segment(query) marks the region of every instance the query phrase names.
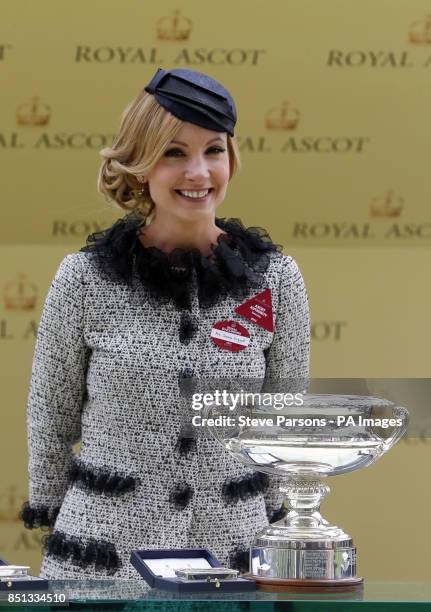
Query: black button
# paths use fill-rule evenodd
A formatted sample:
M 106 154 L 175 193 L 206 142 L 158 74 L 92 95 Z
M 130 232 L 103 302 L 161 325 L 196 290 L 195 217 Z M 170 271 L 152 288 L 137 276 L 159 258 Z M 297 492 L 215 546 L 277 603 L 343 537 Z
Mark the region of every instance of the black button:
M 194 492 L 191 486 L 187 484 L 177 485 L 175 489 L 171 493 L 169 501 L 174 504 L 177 510 L 183 510 L 190 502 L 194 494 Z
M 196 383 L 193 379 L 194 375 L 194 371 L 190 368 L 186 368 L 178 373 L 178 381 L 180 393 L 182 396 L 189 397 L 195 392 Z
M 179 333 L 179 337 L 181 344 L 188 345 L 190 341 L 198 329 L 197 321 L 187 312 L 182 312 L 181 316 Z
M 192 378 L 194 375 L 194 371 L 190 368 L 185 368 L 179 372 L 178 377 L 180 381 L 183 379 Z
M 190 436 L 181 435 L 178 439 L 176 444 L 175 449 L 180 455 L 186 457 L 192 452 L 196 452 L 196 440 L 194 437 Z

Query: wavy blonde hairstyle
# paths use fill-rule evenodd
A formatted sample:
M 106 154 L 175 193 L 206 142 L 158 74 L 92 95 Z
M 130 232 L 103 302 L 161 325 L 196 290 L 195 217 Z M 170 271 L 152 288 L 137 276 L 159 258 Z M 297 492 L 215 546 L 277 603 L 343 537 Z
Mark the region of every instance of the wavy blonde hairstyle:
M 113 202 L 126 211 L 137 211 L 148 220 L 152 215 L 155 205 L 151 199 L 147 189 L 144 194 L 140 193 L 143 186 L 138 180 L 138 176 L 145 176 L 160 159 L 181 128 L 184 122 L 165 110 L 152 95 L 143 90 L 126 108 L 122 115 L 119 133 L 111 146 L 101 150 L 100 155 L 103 160 L 98 174 L 97 189 L 109 201 Z M 230 167 L 230 179 L 240 168 L 240 155 L 235 138 L 227 135 L 227 145 Z

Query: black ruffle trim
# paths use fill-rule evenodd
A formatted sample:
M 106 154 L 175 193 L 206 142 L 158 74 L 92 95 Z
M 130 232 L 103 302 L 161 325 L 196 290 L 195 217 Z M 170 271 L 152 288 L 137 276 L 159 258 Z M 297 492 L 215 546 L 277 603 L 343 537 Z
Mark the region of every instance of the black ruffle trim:
M 116 573 L 122 564 L 113 544 L 105 541 L 99 541 L 92 539 L 85 544 L 81 540 L 75 536 L 69 536 L 59 530 L 43 538 L 44 547 L 46 554 L 51 555 L 62 560 L 69 560 L 74 564 L 82 568 L 86 568 L 90 565 L 94 565 L 96 570 L 106 570 L 109 575 Z
M 97 493 L 102 493 L 113 496 L 120 495 L 135 490 L 139 480 L 132 476 L 125 476 L 121 475 L 116 472 L 110 472 L 106 470 L 86 465 L 78 459 L 74 458 L 70 472 L 71 481 L 75 483 L 79 487 Z
M 263 473 L 256 472 L 256 473 L 242 477 L 229 480 L 224 483 L 222 489 L 222 494 L 228 503 L 237 503 L 240 499 L 243 501 L 262 493 L 266 491 L 269 485 L 269 477 Z
M 287 513 L 287 509 L 285 508 L 284 504 L 282 504 L 279 509 L 274 512 L 269 520 L 269 523 L 273 523 L 278 521 L 285 517 Z
M 133 212 L 120 219 L 107 229 L 88 235 L 86 246 L 80 251 L 94 253 L 99 267 L 104 274 L 115 281 L 119 280 L 131 284 L 135 273 L 151 295 L 163 302 L 172 300 L 178 309 L 189 309 L 191 305 L 190 300 L 190 292 L 194 269 L 196 276 L 199 300 L 201 307 L 208 307 L 215 304 L 219 299 L 230 295 L 238 299 L 243 299 L 251 288 L 261 288 L 261 275 L 268 268 L 271 252 L 275 251 L 282 252 L 282 246 L 274 244 L 265 230 L 257 227 L 245 228 L 239 219 L 216 219 L 215 224 L 225 233 L 218 236 L 216 244 L 211 247 L 212 255 L 206 257 L 197 249 L 187 249 L 177 248 L 168 254 L 155 247 L 143 247 L 138 235 L 144 225 L 144 220 L 138 213 Z
M 20 520 L 24 521 L 24 526 L 28 529 L 47 527 L 53 527 L 61 507 L 56 507 L 50 510 L 47 506 L 42 506 L 37 508 L 31 507 L 28 501 L 23 504 L 23 505 L 19 515 Z
M 229 567 L 237 570 L 241 573 L 246 573 L 250 571 L 250 549 L 234 549 L 229 555 Z
M 191 500 L 194 494 L 192 487 L 187 484 L 185 485 L 178 485 L 170 495 L 169 501 L 174 504 L 177 510 L 184 510 Z

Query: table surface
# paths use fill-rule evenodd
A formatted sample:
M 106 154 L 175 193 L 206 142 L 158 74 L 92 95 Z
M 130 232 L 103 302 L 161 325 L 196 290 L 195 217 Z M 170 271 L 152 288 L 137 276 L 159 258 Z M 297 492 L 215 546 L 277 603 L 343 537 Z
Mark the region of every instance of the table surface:
M 410 612 L 414 609 L 420 611 L 431 611 L 431 582 L 377 582 L 365 581 L 363 590 L 359 592 L 319 594 L 278 593 L 259 591 L 243 593 L 224 593 L 216 592 L 193 594 L 180 594 L 152 589 L 142 580 L 125 581 L 64 580 L 50 582 L 50 591 L 47 595 L 65 595 L 66 599 L 65 603 L 45 603 L 31 598 L 41 594 L 47 594 L 46 591 L 23 592 L 19 594 L 21 599 L 9 604 L 12 591 L 0 592 L 0 611 L 5 610 L 24 609 L 28 611 L 40 612 L 44 610 L 91 611 L 96 610 L 101 611 L 118 610 L 134 612 L 317 612 L 383 612 Z
M 265 601 L 269 602 L 286 601 L 330 601 L 392 602 L 426 602 L 431 603 L 431 582 L 377 582 L 365 581 L 363 590 L 358 592 L 318 594 L 290 593 L 286 592 L 278 593 L 259 591 L 240 593 L 230 593 L 216 592 L 193 594 L 174 593 L 149 588 L 143 580 L 121 581 L 97 581 L 86 580 L 82 581 L 51 581 L 51 590 L 55 592 L 63 592 L 69 595 L 71 601 L 96 601 L 100 602 L 119 601 L 134 601 L 138 600 L 151 601 L 223 601 L 254 602 Z

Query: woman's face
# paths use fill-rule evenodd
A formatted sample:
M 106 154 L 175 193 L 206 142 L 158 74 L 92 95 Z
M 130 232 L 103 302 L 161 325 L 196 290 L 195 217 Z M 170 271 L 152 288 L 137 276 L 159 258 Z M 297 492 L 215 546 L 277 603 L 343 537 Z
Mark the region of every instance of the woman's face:
M 156 206 L 156 216 L 161 216 L 166 220 L 171 215 L 185 221 L 199 220 L 207 217 L 212 219 L 215 215 L 215 209 L 224 200 L 229 179 L 230 169 L 227 147 L 227 134 L 223 132 L 216 132 L 185 122 L 182 127 L 161 158 L 147 175 L 150 194 Z

